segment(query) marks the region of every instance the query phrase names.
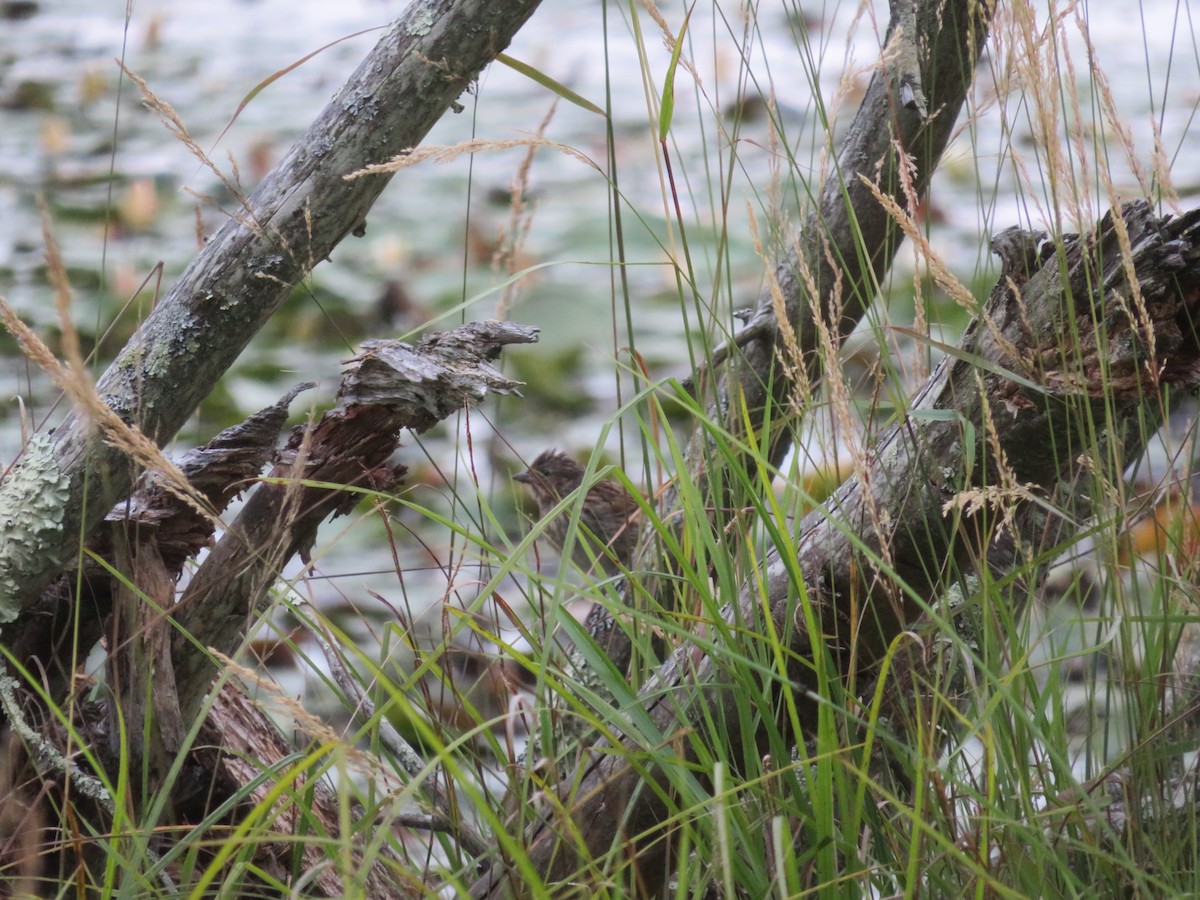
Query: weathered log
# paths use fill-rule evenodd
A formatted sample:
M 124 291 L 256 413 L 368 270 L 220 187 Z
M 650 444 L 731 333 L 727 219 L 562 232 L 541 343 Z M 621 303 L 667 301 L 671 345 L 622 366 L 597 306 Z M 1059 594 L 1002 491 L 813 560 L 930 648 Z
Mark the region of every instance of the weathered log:
M 362 227 L 371 205 L 387 184 L 388 175 L 345 181 L 346 174 L 391 158 L 419 144 L 432 125 L 509 42 L 541 0 L 420 0 L 411 4 L 295 146 L 245 203 L 245 208 L 222 227 L 150 315 L 98 383 L 99 396 L 126 422 L 135 425 L 159 445 L 171 439 L 254 335 L 318 261 L 323 260 L 346 235 Z M 73 413 L 52 435 L 30 441 L 23 460 L 0 485 L 0 516 L 5 522 L 6 540 L 0 543 L 0 626 L 9 622 L 33 602 L 118 499 L 129 493 L 135 472 L 128 456 L 105 441 L 85 415 Z
M 845 677 L 861 684 L 896 636 L 915 623 L 956 572 L 985 557 L 1000 514 L 990 506 L 955 506 L 968 492 L 995 489 L 1018 512 L 1085 467 L 1079 456 L 1095 427 L 1113 444 L 1110 459 L 1088 462 L 1119 471 L 1130 448 L 1119 446 L 1133 421 L 1154 422 L 1164 389 L 1194 389 L 1200 376 L 1200 210 L 1176 219 L 1159 219 L 1144 202 L 1105 217 L 1094 235 L 1062 243 L 1047 254 L 1025 240 L 998 242 L 1006 250 L 1005 273 L 955 353 L 946 357 L 918 395 L 904 421 L 882 438 L 867 462 L 864 478 L 853 478 L 798 527 L 796 559 L 768 556 L 759 584 L 749 585 L 723 618 L 741 635 L 756 622 L 786 640 L 794 666 L 794 696 L 819 689 L 812 676 L 828 653 Z M 640 858 L 640 878 L 669 876 L 668 774 L 643 754 L 636 735 L 623 735 L 617 747 L 598 744 L 580 769 L 562 782 L 560 800 L 572 824 L 539 822 L 525 835 L 530 857 L 540 876 L 552 883 L 587 877 L 587 862 L 612 848 L 618 832 L 644 839 L 625 851 Z M 696 762 L 688 738 L 710 718 L 725 723 L 728 753 L 761 743 L 765 734 L 740 734 L 739 693 L 726 679 L 721 655 L 685 645 L 663 664 L 639 692 L 657 732 L 652 759 L 662 759 L 661 747 L 678 747 L 681 768 Z M 521 893 L 502 859 L 472 889 L 477 898 Z M 1040 267 L 1030 278 L 1022 268 L 1031 261 Z M 720 628 L 709 635 L 720 648 Z M 764 604 L 772 621 L 762 622 Z
M 131 494 L 105 517 L 110 528 L 101 530 L 88 545 L 94 555 L 115 564 L 114 546 L 135 547 L 150 540 L 173 586 L 187 561 L 210 544 L 218 515 L 257 477 L 272 458 L 292 400 L 305 384 L 240 423 L 224 430 L 205 445 L 185 454 L 176 464 L 207 508 L 208 516 L 182 501 L 158 473 L 144 472 Z M 73 647 L 92 648 L 113 606 L 114 585 L 111 575 L 99 562 L 88 559 L 80 569 L 70 569 L 60 576 L 6 633 L 8 647 L 18 665 L 41 673 L 43 690 L 57 702 L 64 700 L 75 679 Z M 110 634 L 113 650 L 119 654 L 126 639 L 139 640 L 140 629 Z M 150 676 L 138 666 L 132 667 L 142 677 Z M 166 624 L 164 616 L 157 616 L 158 627 Z
M 536 341 L 537 329 L 506 322 L 479 322 L 424 338 L 416 348 L 398 341 L 367 341 L 344 373 L 336 407 L 314 425 L 297 427 L 271 474 L 272 482 L 261 484 L 196 573 L 172 613 L 179 627 L 171 646 L 176 704 L 186 722 L 199 715 L 220 663 L 206 649 L 232 654 L 254 623 L 284 562 L 314 541 L 318 527 L 326 518 L 352 507 L 361 498 L 356 488 L 388 490 L 404 471 L 389 465 L 401 428 L 422 432 L 469 404 L 478 402 L 491 393 L 512 394 L 518 386 L 493 365 L 504 346 Z M 260 710 L 247 708 L 236 688 L 225 685 L 215 699 L 199 745 L 222 748 L 208 763 L 209 776 L 221 775 L 225 795 L 259 779 L 262 773 L 283 764 L 292 750 Z M 310 814 L 330 834 L 340 833 L 340 800 L 326 784 L 316 783 Z M 372 896 L 405 896 L 405 887 L 371 872 Z M 321 877 L 330 896 L 337 896 L 342 887 L 333 872 Z M 317 867 L 324 850 L 310 846 L 303 851 Z M 294 820 L 299 811 L 288 805 L 281 814 Z M 356 838 L 355 853 L 361 851 L 361 834 Z M 265 797 L 267 785 L 255 790 Z M 283 845 L 267 852 L 284 852 Z
M 273 782 L 262 780 L 264 773 L 286 771 L 294 749 L 262 711 L 245 699 L 237 685 L 223 682 L 208 708 L 203 704 L 221 665 L 207 649 L 233 654 L 253 626 L 284 561 L 312 543 L 321 522 L 361 499 L 356 487 L 388 489 L 399 473 L 389 463 L 402 428 L 420 432 L 491 393 L 510 394 L 518 387 L 493 365 L 505 346 L 536 341 L 537 329 L 508 322 L 480 322 L 426 337 L 415 347 L 396 341 L 368 341 L 343 374 L 338 406 L 313 426 L 296 427 L 272 472 L 273 480 L 260 486 L 194 575 L 178 603 L 173 596 L 185 553 L 207 542 L 212 524 L 148 474 L 134 497 L 113 511 L 114 541 L 105 549 L 116 553 L 124 580 L 113 590 L 123 626 L 110 646 L 108 714 L 94 715 L 101 703 L 89 704 L 77 730 L 115 770 L 121 764 L 148 774 L 152 791 L 182 753 L 190 754 L 187 776 L 171 784 L 173 802 L 199 820 L 225 799 L 247 791 L 249 803 L 270 797 Z M 285 417 L 294 393 L 185 458 L 181 467 L 219 510 L 258 472 Z M 320 823 L 320 833 L 340 834 L 343 802 L 328 785 L 317 779 L 303 817 Z M 345 888 L 336 869 L 324 864 L 326 849 L 314 841 L 300 849 L 306 869 L 318 873 L 315 884 L 329 896 L 341 896 Z M 284 838 L 263 841 L 254 858 L 264 871 L 286 880 L 294 847 Z M 381 870 L 366 877 L 371 897 L 408 896 L 407 884 L 390 881 Z M 275 832 L 303 831 L 301 811 L 295 804 L 277 800 Z M 365 838 L 350 835 L 352 860 L 360 860 Z M 67 736 L 50 716 L 48 726 L 61 747 Z M 192 722 L 205 717 L 195 744 L 187 744 Z
M 230 655 L 243 640 L 282 564 L 314 541 L 319 523 L 358 502 L 360 495 L 355 489 L 388 490 L 402 473 L 387 465 L 402 427 L 422 432 L 452 413 L 490 393 L 512 394 L 518 386 L 492 365 L 505 345 L 535 342 L 537 329 L 508 322 L 479 322 L 424 338 L 416 348 L 398 341 L 367 341 L 344 375 L 337 408 L 325 414 L 313 428 L 297 427 L 283 456 L 270 475 L 273 482 L 261 485 L 192 578 L 173 615 L 181 628 L 173 642 L 173 657 L 185 721 L 195 716 L 217 670 L 210 656 L 198 648 L 211 647 Z M 332 490 L 315 484 L 342 485 Z
M 996 4 L 977 0 L 895 0 L 885 43 L 886 53 L 875 72 L 811 214 L 774 273 L 787 323 L 780 323 L 776 294 L 768 285 L 742 331 L 713 360 L 727 360 L 726 369 L 704 374 L 717 380 L 710 417 L 749 446 L 761 446 L 759 437 L 743 435 L 747 422 L 752 430 L 763 429 L 766 412 L 789 409 L 795 388 L 791 369 L 779 362 L 787 351 L 784 336 L 792 333 L 805 364 L 802 376 L 815 381 L 820 371 L 819 320 L 837 340 L 851 333 L 863 316 L 903 240 L 903 233 L 859 176 L 864 176 L 902 207 L 909 205 L 900 171 L 907 162 L 914 166 L 907 187 L 913 199 L 923 198 L 955 126 L 989 30 Z M 615 626 L 607 606 L 596 605 L 589 616 L 587 630 L 619 670 L 626 671 L 630 658 L 630 638 Z M 705 468 L 720 457 L 713 451 L 709 429 L 698 430 L 686 453 L 691 478 L 698 484 L 734 484 L 737 478 L 711 479 Z M 778 466 L 790 446 L 791 430 L 774 422 L 768 458 Z M 680 498 L 668 489 L 659 500 L 659 518 L 671 522 Z M 578 675 L 599 691 L 584 664 L 576 663 Z M 710 505 L 714 509 L 730 508 L 728 498 L 716 497 Z M 653 529 L 643 529 L 645 543 L 653 544 Z

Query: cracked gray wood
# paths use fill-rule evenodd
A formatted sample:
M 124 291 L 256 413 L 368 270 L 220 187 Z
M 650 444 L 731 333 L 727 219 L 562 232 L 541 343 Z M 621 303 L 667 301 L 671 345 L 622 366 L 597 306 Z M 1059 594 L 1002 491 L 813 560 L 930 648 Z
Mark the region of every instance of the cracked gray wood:
M 345 236 L 361 226 L 390 176 L 380 175 L 346 181 L 344 176 L 369 164 L 384 162 L 414 146 L 510 41 L 541 0 L 416 0 L 405 11 L 304 135 L 249 199 L 245 209 L 224 224 L 149 316 L 99 382 L 98 393 L 124 421 L 135 424 L 160 445 L 170 440 L 254 335 L 318 261 L 324 259 Z M 0 507 L 7 538 L 0 546 L 0 626 L 13 620 L 39 594 L 118 499 L 128 493 L 136 474 L 126 456 L 102 440 L 86 417 L 73 414 L 49 436 L 32 441 L 23 461 L 0 486 Z

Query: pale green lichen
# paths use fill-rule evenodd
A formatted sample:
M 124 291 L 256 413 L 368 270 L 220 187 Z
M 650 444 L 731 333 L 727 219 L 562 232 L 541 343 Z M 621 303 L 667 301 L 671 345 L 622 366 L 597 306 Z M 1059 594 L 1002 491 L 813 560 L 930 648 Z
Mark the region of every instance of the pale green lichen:
M 20 587 L 30 577 L 56 563 L 65 509 L 69 496 L 70 478 L 62 470 L 53 452 L 53 444 L 47 436 L 37 435 L 27 445 L 22 463 L 0 487 L 0 531 L 3 535 L 0 545 L 0 624 L 14 621 L 20 610 L 19 597 Z
M 435 22 L 435 18 L 427 3 L 424 8 L 416 9 L 410 9 L 409 21 L 406 27 L 407 34 L 414 36 L 425 36 L 431 31 Z

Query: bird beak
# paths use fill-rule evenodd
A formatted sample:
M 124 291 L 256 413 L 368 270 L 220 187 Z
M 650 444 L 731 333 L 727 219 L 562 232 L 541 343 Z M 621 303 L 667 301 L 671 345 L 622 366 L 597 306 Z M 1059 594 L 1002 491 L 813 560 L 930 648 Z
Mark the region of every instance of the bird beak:
M 531 484 L 533 480 L 532 475 L 529 471 L 523 471 L 512 476 L 512 480 L 523 484 Z

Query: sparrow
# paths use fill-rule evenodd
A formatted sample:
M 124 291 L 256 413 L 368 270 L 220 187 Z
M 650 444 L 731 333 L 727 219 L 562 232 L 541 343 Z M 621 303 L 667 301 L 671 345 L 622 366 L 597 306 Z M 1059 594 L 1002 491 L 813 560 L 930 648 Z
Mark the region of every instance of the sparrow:
M 585 570 L 591 567 L 593 559 L 597 559 L 604 571 L 610 575 L 630 566 L 636 549 L 639 527 L 635 516 L 639 505 L 625 488 L 616 481 L 606 479 L 597 482 L 588 489 L 579 514 L 580 527 L 577 533 L 573 556 L 575 564 Z M 528 486 L 538 506 L 539 517 L 543 518 L 563 499 L 581 486 L 585 472 L 584 467 L 567 455 L 556 450 L 546 450 L 535 459 L 528 470 L 513 476 L 514 480 Z M 562 551 L 570 521 L 569 511 L 564 511 L 548 522 L 544 534 L 558 551 Z

